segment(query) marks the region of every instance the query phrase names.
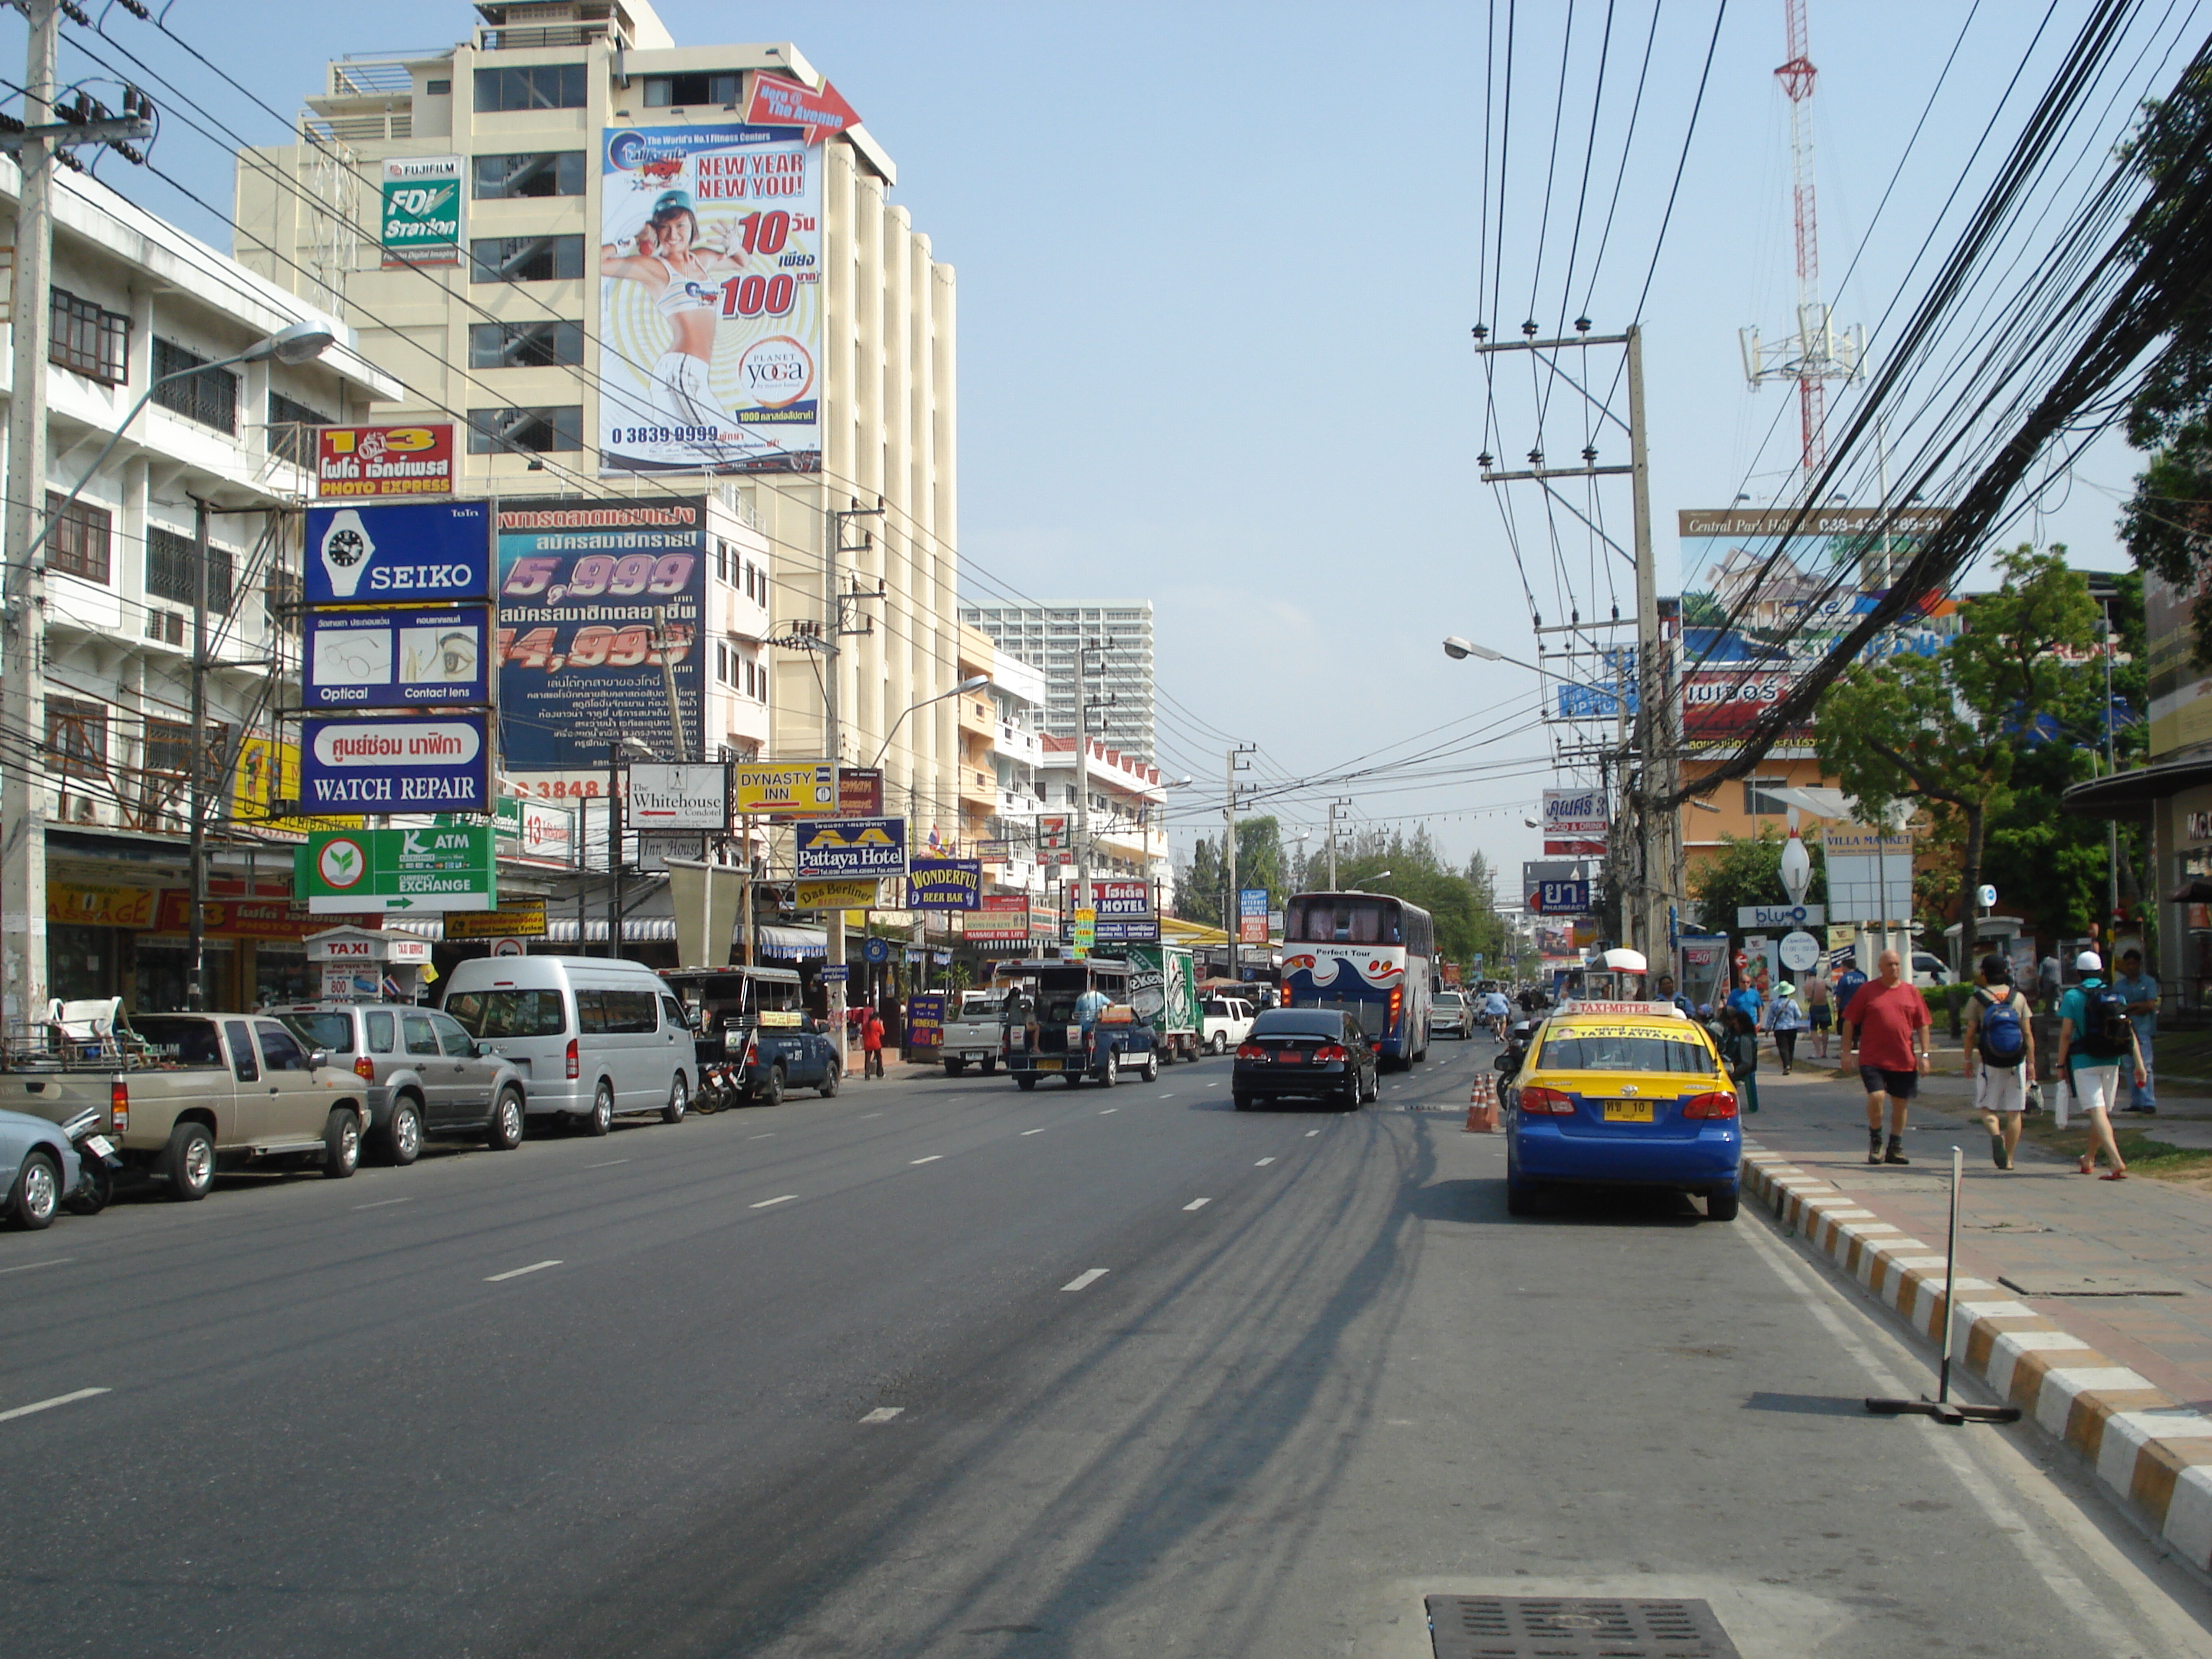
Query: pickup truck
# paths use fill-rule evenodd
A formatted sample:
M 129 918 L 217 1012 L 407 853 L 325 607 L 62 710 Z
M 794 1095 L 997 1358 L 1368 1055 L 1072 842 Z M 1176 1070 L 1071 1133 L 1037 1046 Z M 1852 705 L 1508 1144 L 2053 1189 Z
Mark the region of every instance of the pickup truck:
M 1208 1054 L 1219 1054 L 1240 1045 L 1249 1035 L 1256 1015 L 1251 1004 L 1241 999 L 1217 997 L 1206 999 L 1202 1006 L 1200 1035 L 1202 1045 Z
M 994 974 L 1000 987 L 1012 993 L 1024 1015 L 1020 1025 L 1009 1025 L 1006 1061 L 1020 1090 L 1033 1091 L 1041 1077 L 1062 1077 L 1073 1087 L 1087 1079 L 1110 1087 L 1125 1071 L 1134 1071 L 1147 1083 L 1157 1079 L 1161 1062 L 1152 1025 L 1125 1000 L 1132 978 L 1130 964 L 1120 960 L 1045 958 L 1000 965 Z
M 800 1008 L 800 979 L 795 969 L 753 966 L 675 970 L 664 975 L 682 1000 L 694 1032 L 701 1081 L 700 1106 L 710 1111 L 746 1102 L 778 1105 L 787 1089 L 811 1087 L 824 1097 L 836 1097 L 841 1086 L 842 1060 L 834 1039 Z
M 173 1199 L 198 1200 L 210 1189 L 217 1170 L 298 1159 L 314 1162 L 331 1178 L 349 1177 L 358 1165 L 367 1116 L 363 1084 L 354 1073 L 320 1064 L 281 1021 L 264 1016 L 224 1013 L 138 1015 L 131 1024 L 132 1041 L 102 1043 L 100 1052 L 13 1049 L 0 1066 L 0 1107 L 63 1123 L 88 1107 L 100 1109 L 103 1129 L 118 1145 L 125 1165 L 166 1179 Z
M 1006 1041 L 1011 999 L 1004 989 L 962 992 L 957 1006 L 944 1022 L 940 1057 L 947 1076 L 962 1075 L 972 1062 L 988 1075 L 996 1072 Z

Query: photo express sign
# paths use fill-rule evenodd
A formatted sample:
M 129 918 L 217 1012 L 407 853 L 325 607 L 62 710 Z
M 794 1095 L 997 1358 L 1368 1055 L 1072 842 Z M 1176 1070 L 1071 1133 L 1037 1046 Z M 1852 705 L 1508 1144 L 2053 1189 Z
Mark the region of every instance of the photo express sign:
M 796 860 L 794 875 L 798 879 L 906 876 L 908 868 L 906 820 L 894 817 L 856 818 L 802 819 L 796 823 Z
M 321 499 L 449 495 L 453 491 L 455 451 L 452 423 L 416 426 L 324 427 L 317 429 L 316 489 Z

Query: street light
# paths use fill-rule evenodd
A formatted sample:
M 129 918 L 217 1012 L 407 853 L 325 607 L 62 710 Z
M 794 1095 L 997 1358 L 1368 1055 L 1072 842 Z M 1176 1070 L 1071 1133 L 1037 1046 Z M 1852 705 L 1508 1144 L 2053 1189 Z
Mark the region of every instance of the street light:
M 879 767 L 905 718 L 920 708 L 937 702 L 982 689 L 991 682 L 988 675 L 976 675 L 963 680 L 945 691 L 921 700 L 908 706 L 892 722 L 883 744 L 870 768 Z

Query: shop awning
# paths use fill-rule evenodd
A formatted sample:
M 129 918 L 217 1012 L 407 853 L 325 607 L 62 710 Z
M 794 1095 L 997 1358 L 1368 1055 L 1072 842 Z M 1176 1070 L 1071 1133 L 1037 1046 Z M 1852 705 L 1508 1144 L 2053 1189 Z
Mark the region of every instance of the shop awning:
M 385 931 L 400 933 L 441 942 L 444 935 L 442 918 L 403 918 L 386 915 L 381 923 Z
M 762 957 L 791 961 L 826 959 L 828 952 L 827 932 L 823 929 L 763 924 L 756 928 L 759 954 Z
M 623 921 L 623 943 L 674 942 L 676 937 L 673 917 L 629 917 Z M 578 923 L 574 917 L 548 916 L 546 939 L 549 944 L 574 944 L 578 942 Z M 586 917 L 584 942 L 605 944 L 609 934 L 605 917 Z
M 2063 792 L 2061 809 L 2070 814 L 2097 818 L 2137 818 L 2151 805 L 2187 789 L 2212 785 L 2212 758 L 2200 757 L 2126 769 L 2110 775 L 2078 783 Z

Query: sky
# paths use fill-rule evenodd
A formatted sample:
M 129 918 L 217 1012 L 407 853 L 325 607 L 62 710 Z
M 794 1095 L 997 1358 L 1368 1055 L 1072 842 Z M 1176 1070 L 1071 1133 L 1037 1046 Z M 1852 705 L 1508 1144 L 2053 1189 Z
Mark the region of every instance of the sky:
M 1429 830 L 1454 862 L 1476 849 L 1508 871 L 1541 853 L 1532 817 L 1559 732 L 1534 725 L 1535 677 L 1512 664 L 1447 660 L 1437 641 L 1454 633 L 1533 660 L 1530 614 L 1633 607 L 1628 568 L 1528 486 L 1480 483 L 1486 388 L 1469 329 L 1589 318 L 1601 335 L 1641 317 L 1654 542 L 1662 593 L 1676 592 L 1675 514 L 1784 489 L 1798 451 L 1795 391 L 1745 385 L 1737 331 L 1782 331 L 1795 306 L 1783 0 L 1700 0 L 1520 4 L 1509 122 L 1503 94 L 1504 0 L 1439 4 L 720 4 L 663 0 L 661 15 L 679 44 L 790 40 L 833 81 L 898 165 L 894 196 L 959 276 L 960 547 L 970 599 L 1146 597 L 1155 606 L 1163 769 L 1195 781 L 1171 797 L 1178 844 L 1220 823 L 1225 748 L 1256 744 L 1241 778 L 1293 833 L 1343 796 L 1348 822 Z M 1814 136 L 1823 288 L 1839 322 L 1867 325 L 1875 367 L 2089 9 L 1958 0 L 1813 0 Z M 474 14 L 444 0 L 327 11 L 267 0 L 173 0 L 165 35 L 111 6 L 89 46 L 120 65 L 126 48 L 249 143 L 277 143 L 331 57 L 419 48 L 463 38 Z M 2136 459 L 2110 434 L 2043 486 L 2014 538 L 2065 543 L 2079 565 L 2124 568 L 2113 526 Z M 218 246 L 229 246 L 230 150 L 169 119 L 146 173 L 107 158 L 101 179 Z M 2142 93 L 2172 79 L 2183 7 L 2161 34 L 2147 21 L 2084 131 L 2062 204 L 2094 179 Z M 1554 386 L 1539 440 L 1523 357 L 1492 393 L 1502 465 L 1540 441 L 1558 466 L 1585 441 L 1582 400 Z M 1627 490 L 1612 481 L 1582 505 L 1626 544 Z M 1601 465 L 1626 459 L 1618 428 L 1598 424 Z M 1589 352 L 1596 391 L 1613 391 L 1617 361 Z M 1874 501 L 1872 446 L 1848 487 Z M 21 23 L 9 12 L 0 52 L 19 63 Z M 1855 390 L 1836 390 L 1830 430 L 1848 420 Z M 1511 489 L 1520 563 L 1496 494 Z M 105 72 L 71 50 L 64 77 Z M 1891 435 L 1899 469 L 1917 439 Z

